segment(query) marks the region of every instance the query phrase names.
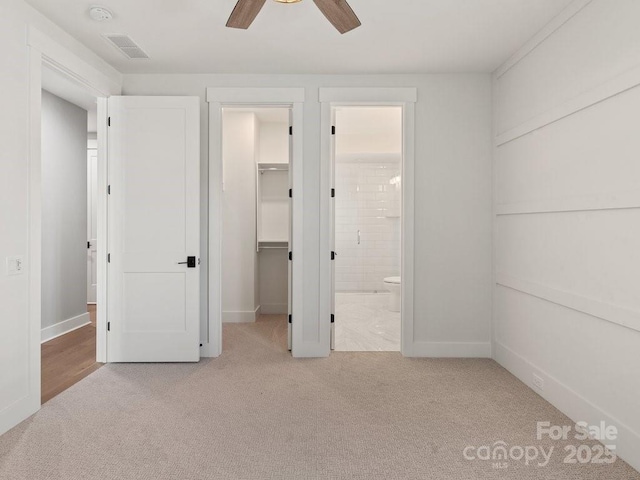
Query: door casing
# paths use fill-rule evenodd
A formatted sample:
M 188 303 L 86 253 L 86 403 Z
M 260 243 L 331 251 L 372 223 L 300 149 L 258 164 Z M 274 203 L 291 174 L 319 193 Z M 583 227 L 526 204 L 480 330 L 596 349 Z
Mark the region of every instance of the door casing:
M 29 68 L 28 99 L 29 103 L 28 146 L 29 174 L 29 241 L 26 254 L 28 281 L 28 325 L 29 329 L 28 354 L 28 393 L 20 402 L 4 411 L 0 420 L 0 434 L 39 410 L 41 403 L 41 301 L 42 243 L 41 152 L 41 106 L 42 70 L 45 66 L 64 76 L 97 99 L 98 137 L 98 241 L 97 342 L 96 361 L 106 362 L 106 317 L 104 308 L 106 304 L 106 231 L 106 137 L 107 117 L 106 98 L 111 95 L 120 95 L 123 84 L 119 75 L 109 75 L 97 69 L 37 29 L 29 26 L 27 34 L 27 45 Z

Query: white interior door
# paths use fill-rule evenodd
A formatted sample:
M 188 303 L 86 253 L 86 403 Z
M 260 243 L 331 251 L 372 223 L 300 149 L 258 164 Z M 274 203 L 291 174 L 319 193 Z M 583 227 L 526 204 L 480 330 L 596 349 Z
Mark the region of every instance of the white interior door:
M 335 136 L 336 128 L 336 116 L 335 109 L 331 108 L 331 115 L 332 130 L 331 141 L 330 177 L 331 185 L 331 196 L 330 219 L 330 233 L 331 249 L 333 253 L 331 265 L 331 321 L 330 344 L 330 349 L 335 351 L 336 339 L 335 325 L 336 319 L 335 269 L 336 262 L 334 257 L 339 253 L 336 252 L 335 229 L 335 197 L 336 193 L 335 188 L 335 168 L 336 146 Z
M 292 351 L 292 325 L 291 321 L 292 317 L 292 297 L 293 285 L 292 281 L 293 275 L 293 270 L 291 258 L 289 258 L 288 265 L 288 350 Z M 293 113 L 291 109 L 289 112 L 289 159 L 288 157 L 289 165 L 288 173 L 289 177 L 289 191 L 292 192 L 293 184 L 293 136 L 292 138 Z M 288 251 L 293 252 L 293 201 L 292 194 L 290 192 L 289 197 Z
M 87 182 L 88 192 L 87 199 L 88 203 L 87 208 L 88 215 L 87 228 L 87 248 L 87 303 L 95 304 L 97 297 L 97 149 L 88 149 L 88 166 L 87 170 L 88 174 Z
M 108 311 L 108 362 L 186 362 L 199 360 L 199 280 L 200 202 L 199 179 L 200 160 L 199 131 L 199 99 L 195 97 L 110 97 L 109 102 L 109 189 L 108 202 L 109 216 Z

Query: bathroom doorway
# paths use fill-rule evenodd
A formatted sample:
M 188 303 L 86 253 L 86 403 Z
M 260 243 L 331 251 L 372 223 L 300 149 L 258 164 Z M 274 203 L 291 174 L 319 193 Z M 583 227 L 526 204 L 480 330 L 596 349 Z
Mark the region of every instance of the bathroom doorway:
M 272 331 L 271 337 L 284 349 L 291 349 L 291 330 L 289 320 L 291 312 L 291 211 L 291 107 L 271 107 L 231 106 L 222 108 L 222 276 L 222 324 L 258 323 Z
M 337 351 L 401 351 L 401 270 L 402 232 L 403 110 L 402 106 L 334 106 L 332 110 L 333 159 L 332 163 L 333 191 L 332 239 L 333 243 L 332 348 Z

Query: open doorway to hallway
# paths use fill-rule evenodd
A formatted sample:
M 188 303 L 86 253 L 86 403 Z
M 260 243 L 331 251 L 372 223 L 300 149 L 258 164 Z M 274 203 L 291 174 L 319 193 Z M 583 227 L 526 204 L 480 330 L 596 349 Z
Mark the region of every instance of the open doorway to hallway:
M 401 263 L 403 139 L 403 109 L 398 106 L 342 106 L 333 108 L 334 142 L 333 167 L 335 191 L 333 223 L 334 247 L 334 349 L 338 351 L 401 351 Z
M 43 404 L 103 365 L 96 362 L 97 257 L 97 100 L 63 75 L 43 66 L 41 110 L 42 206 L 42 251 L 41 378 L 41 401 Z

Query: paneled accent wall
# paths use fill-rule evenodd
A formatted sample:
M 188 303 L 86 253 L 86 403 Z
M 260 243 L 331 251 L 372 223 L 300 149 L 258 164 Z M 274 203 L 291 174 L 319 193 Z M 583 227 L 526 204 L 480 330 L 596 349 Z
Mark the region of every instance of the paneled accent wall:
M 335 270 L 336 291 L 345 292 L 363 292 L 386 291 L 382 282 L 385 277 L 400 275 L 401 231 L 401 184 L 400 180 L 401 166 L 400 162 L 378 162 L 366 161 L 336 162 L 335 172 L 336 198 L 336 250 L 337 254 Z
M 494 355 L 498 361 L 576 421 L 584 420 L 593 425 L 603 421 L 619 428 L 618 454 L 639 470 L 640 464 L 640 411 L 637 407 L 640 391 L 640 169 L 640 31 L 637 27 L 640 5 L 637 0 L 579 0 L 553 22 L 509 62 L 496 72 L 494 83 L 495 103 L 494 220 L 495 277 L 494 300 Z M 544 379 L 543 389 L 533 386 L 533 372 Z

